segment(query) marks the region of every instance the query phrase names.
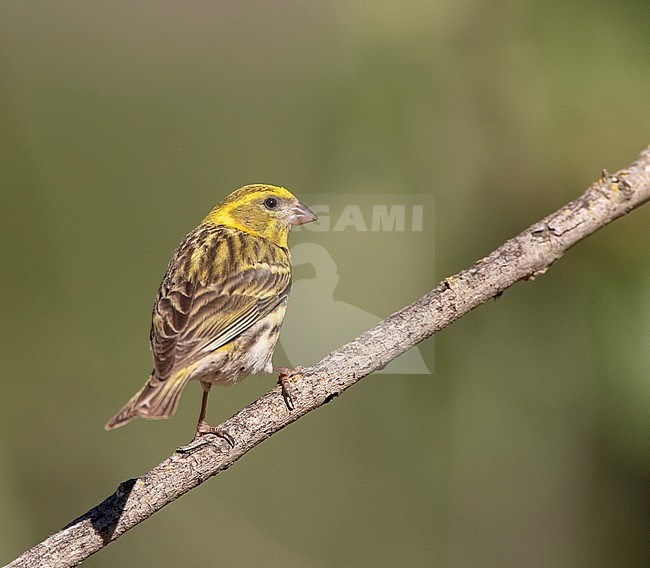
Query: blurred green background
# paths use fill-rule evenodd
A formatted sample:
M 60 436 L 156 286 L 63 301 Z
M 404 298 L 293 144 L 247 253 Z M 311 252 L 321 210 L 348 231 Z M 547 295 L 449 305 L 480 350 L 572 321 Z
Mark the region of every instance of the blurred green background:
M 435 198 L 435 240 L 416 252 L 385 237 L 372 253 L 356 257 L 354 232 L 342 252 L 357 263 L 345 273 L 343 297 L 369 302 L 387 316 L 583 191 L 606 167 L 613 171 L 631 162 L 650 140 L 649 14 L 640 2 L 346 2 L 4 2 L 0 4 L 2 151 L 2 363 L 0 501 L 0 562 L 5 563 L 107 497 L 121 481 L 149 470 L 192 435 L 199 399 L 198 386 L 189 386 L 174 420 L 136 423 L 107 434 L 102 425 L 141 385 L 151 367 L 148 340 L 152 300 L 173 248 L 217 201 L 241 184 L 262 181 L 286 185 L 310 204 L 310 194 L 424 194 Z M 536 283 L 521 283 L 444 331 L 422 346 L 424 357 L 435 358 L 435 374 L 416 376 L 379 375 L 361 382 L 341 398 L 268 440 L 224 473 L 177 501 L 88 561 L 84 566 L 276 566 L 297 567 L 642 566 L 647 559 L 650 407 L 650 207 L 646 206 L 581 243 Z M 271 388 L 276 379 L 265 375 L 212 394 L 210 420 L 218 422 Z M 405 271 L 401 260 L 420 253 L 430 261 L 421 271 Z M 318 333 L 318 322 L 305 317 L 305 333 Z

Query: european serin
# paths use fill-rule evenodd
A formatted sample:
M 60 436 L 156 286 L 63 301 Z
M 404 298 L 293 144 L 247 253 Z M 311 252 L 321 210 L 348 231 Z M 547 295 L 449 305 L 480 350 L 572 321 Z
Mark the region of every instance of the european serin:
M 204 389 L 196 436 L 207 433 L 223 434 L 205 423 L 208 394 L 214 384 L 229 386 L 259 371 L 272 372 L 272 356 L 284 317 L 291 286 L 291 264 L 287 241 L 289 228 L 316 220 L 316 215 L 284 188 L 267 185 L 248 185 L 233 192 L 214 208 L 196 229 L 187 235 L 173 254 L 155 300 L 150 338 L 154 369 L 146 384 L 106 425 L 106 429 L 117 428 L 137 417 L 156 419 L 168 418 L 175 413 L 183 389 L 190 380 L 198 380 Z

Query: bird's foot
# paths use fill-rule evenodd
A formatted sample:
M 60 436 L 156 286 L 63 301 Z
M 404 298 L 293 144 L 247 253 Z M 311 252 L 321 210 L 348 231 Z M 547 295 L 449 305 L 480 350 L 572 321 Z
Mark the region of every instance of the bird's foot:
M 203 436 L 207 434 L 212 434 L 217 436 L 225 440 L 232 449 L 235 445 L 235 439 L 225 430 L 219 427 L 214 427 L 210 426 L 202 419 L 197 425 L 197 431 L 196 429 L 195 439 L 199 439 Z
M 294 399 L 290 382 L 290 379 L 294 376 L 301 373 L 305 369 L 301 366 L 298 366 L 294 369 L 283 367 L 274 367 L 274 371 L 280 372 L 278 383 L 281 387 L 281 392 L 288 410 L 291 411 L 295 409 Z
M 209 433 L 225 440 L 231 449 L 235 447 L 235 440 L 228 432 L 218 427 L 211 427 L 202 419 L 197 425 L 196 433 L 194 439 L 188 445 L 179 447 L 176 451 L 179 453 L 191 453 L 203 446 L 210 444 L 210 441 L 203 437 Z

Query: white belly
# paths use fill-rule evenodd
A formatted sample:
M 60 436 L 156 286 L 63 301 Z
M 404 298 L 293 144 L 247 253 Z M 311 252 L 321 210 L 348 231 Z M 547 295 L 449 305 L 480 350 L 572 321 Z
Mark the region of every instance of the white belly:
M 242 380 L 248 376 L 262 371 L 270 373 L 273 369 L 272 362 L 272 357 L 278 338 L 281 325 L 286 309 L 286 302 L 245 331 L 229 343 L 214 351 L 205 355 L 196 365 L 191 374 L 190 379 L 222 386 L 229 386 Z

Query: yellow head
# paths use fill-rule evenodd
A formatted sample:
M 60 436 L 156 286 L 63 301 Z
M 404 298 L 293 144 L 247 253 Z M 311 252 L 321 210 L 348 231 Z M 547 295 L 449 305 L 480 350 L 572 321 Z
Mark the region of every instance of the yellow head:
M 211 224 L 227 226 L 264 238 L 278 245 L 286 248 L 288 233 L 291 227 L 317 220 L 316 215 L 285 188 L 262 184 L 254 184 L 245 186 L 233 192 L 218 204 L 207 216 L 203 222 Z

